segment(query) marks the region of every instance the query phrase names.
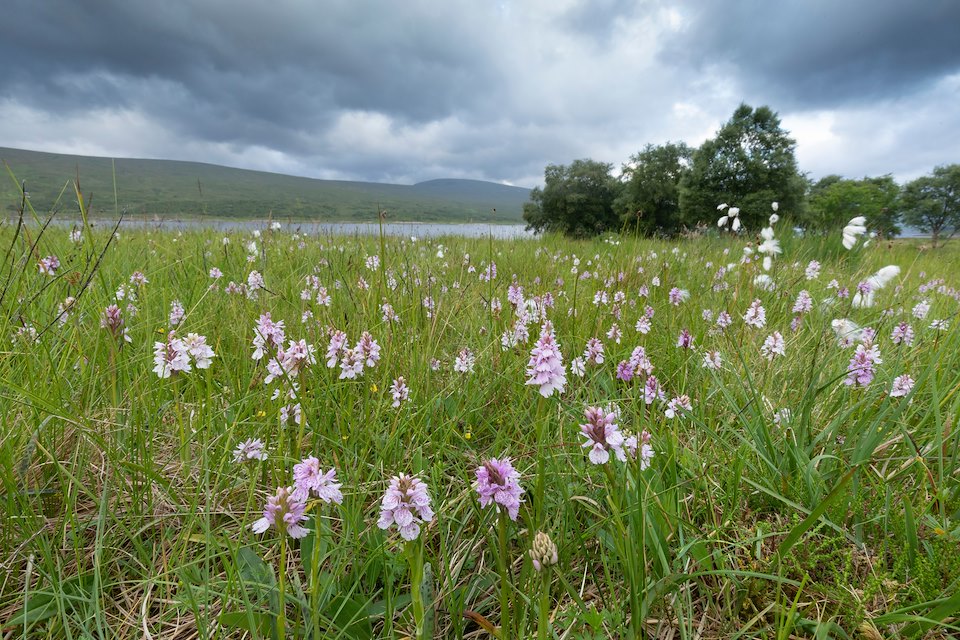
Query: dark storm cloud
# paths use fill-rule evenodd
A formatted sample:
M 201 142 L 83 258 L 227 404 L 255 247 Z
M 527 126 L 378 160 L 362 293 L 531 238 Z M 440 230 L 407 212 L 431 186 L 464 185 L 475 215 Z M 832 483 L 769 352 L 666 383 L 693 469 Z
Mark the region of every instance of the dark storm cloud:
M 496 8 L 465 2 L 358 3 L 354 2 L 175 2 L 102 1 L 96 2 L 14 0 L 10 11 L 18 20 L 0 23 L 0 54 L 12 72 L 0 77 L 0 93 L 43 113 L 78 116 L 96 109 L 134 111 L 163 129 L 156 137 L 211 142 L 237 150 L 252 146 L 278 151 L 292 158 L 277 169 L 381 180 L 461 173 L 497 179 L 541 174 L 547 149 L 524 143 L 530 136 L 512 128 L 507 113 L 510 76 L 521 62 L 510 55 L 515 33 Z M 345 117 L 356 112 L 387 115 L 377 148 L 326 139 Z M 601 40 L 621 11 L 623 0 L 610 0 L 593 12 L 574 5 L 561 16 L 579 32 Z M 441 122 L 444 134 L 431 139 L 406 128 L 430 128 Z M 172 142 L 145 155 L 169 153 Z
M 481 104 L 498 76 L 485 62 L 483 36 L 448 18 L 449 9 L 406 3 L 388 16 L 367 15 L 380 9 L 351 2 L 245 4 L 233 2 L 96 2 L 15 0 L 9 14 L 18 18 L 0 23 L 0 53 L 10 73 L 0 76 L 0 89 L 6 95 L 27 95 L 39 107 L 61 109 L 97 106 L 131 105 L 160 114 L 152 98 L 139 95 L 145 84 L 166 103 L 182 91 L 180 106 L 185 115 L 205 106 L 287 126 L 324 125 L 333 109 L 387 110 L 404 121 L 423 122 L 444 116 L 461 105 Z
M 327 178 L 410 182 L 439 177 L 491 178 L 531 186 L 542 180 L 544 166 L 590 157 L 618 165 L 646 144 L 681 139 L 695 146 L 711 135 L 741 101 L 772 106 L 793 127 L 803 168 L 816 175 L 831 172 L 858 175 L 883 163 L 888 171 L 912 176 L 955 157 L 956 118 L 934 119 L 931 115 L 955 111 L 960 50 L 951 39 L 960 18 L 960 1 L 928 0 L 918 3 L 866 2 L 734 2 L 646 0 L 363 0 L 7 0 L 0 26 L 0 145 L 79 154 L 183 159 Z M 883 137 L 866 132 L 858 123 L 887 124 Z M 862 160 L 863 148 L 873 149 L 874 164 Z
M 746 90 L 784 108 L 820 107 L 894 97 L 929 85 L 944 75 L 960 70 L 960 47 L 957 40 L 960 27 L 960 3 L 955 0 L 924 0 L 916 3 L 896 0 L 790 0 L 786 2 L 750 0 L 734 3 L 703 0 L 689 4 L 687 14 L 691 22 L 684 35 L 663 49 L 662 60 L 683 66 L 692 63 L 702 68 L 721 63 L 732 65 Z

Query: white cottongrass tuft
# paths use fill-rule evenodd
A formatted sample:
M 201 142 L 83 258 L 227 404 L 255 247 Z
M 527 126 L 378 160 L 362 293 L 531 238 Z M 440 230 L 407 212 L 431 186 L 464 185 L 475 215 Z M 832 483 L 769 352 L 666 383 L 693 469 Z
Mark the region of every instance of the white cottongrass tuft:
M 853 307 L 857 308 L 870 307 L 874 306 L 874 297 L 875 293 L 884 287 L 899 274 L 901 270 L 899 266 L 895 265 L 889 265 L 882 268 L 870 277 L 866 279 L 867 290 L 864 294 L 859 291 L 854 295 L 852 302 Z
M 717 207 L 718 212 L 726 210 L 726 213 L 718 219 L 718 227 L 725 227 L 728 221 L 730 222 L 732 231 L 736 232 L 740 229 L 741 225 L 738 215 L 739 215 L 740 209 L 736 207 L 728 207 L 728 205 L 724 203 Z
M 856 245 L 858 237 L 862 236 L 866 234 L 866 218 L 863 216 L 857 216 L 851 220 L 842 230 L 842 241 L 843 245 L 846 249 L 851 250 Z
M 849 319 L 844 318 L 842 319 L 835 319 L 831 322 L 831 326 L 834 331 L 840 346 L 848 346 L 860 340 L 863 334 L 863 328 L 858 325 Z

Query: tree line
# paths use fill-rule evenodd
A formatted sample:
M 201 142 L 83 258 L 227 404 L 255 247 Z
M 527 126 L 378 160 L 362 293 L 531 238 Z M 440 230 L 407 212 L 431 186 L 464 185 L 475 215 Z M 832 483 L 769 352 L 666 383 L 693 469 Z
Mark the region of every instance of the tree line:
M 578 238 L 614 231 L 668 236 L 713 224 L 719 203 L 740 207 L 742 223 L 752 229 L 763 225 L 773 202 L 778 202 L 781 215 L 787 217 L 793 225 L 812 233 L 824 233 L 843 226 L 853 217 L 865 215 L 871 230 L 886 238 L 899 234 L 903 223 L 932 235 L 934 244 L 960 230 L 960 164 L 936 167 L 931 174 L 899 186 L 890 175 L 852 179 L 833 174 L 814 182 L 799 170 L 795 155 L 796 142 L 782 126 L 778 115 L 767 106 L 754 108 L 742 103 L 714 137 L 695 150 L 682 142 L 646 146 L 622 166 L 619 176 L 614 176 L 612 164 L 588 159 L 575 160 L 569 165 L 547 165 L 543 187 L 534 188 L 522 214 L 530 230 L 558 232 Z

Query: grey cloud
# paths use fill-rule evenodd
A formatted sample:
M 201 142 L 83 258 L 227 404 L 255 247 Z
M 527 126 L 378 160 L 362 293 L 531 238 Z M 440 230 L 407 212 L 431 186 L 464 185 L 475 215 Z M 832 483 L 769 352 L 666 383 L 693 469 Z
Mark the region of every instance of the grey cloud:
M 592 0 L 594 1 L 571 5 L 558 19 L 558 23 L 568 32 L 583 35 L 591 38 L 601 45 L 609 40 L 617 20 L 630 19 L 645 6 L 649 7 L 652 3 L 641 2 L 637 0 Z
M 39 149 L 195 160 L 321 177 L 408 182 L 452 176 L 509 181 L 527 186 L 541 181 L 544 165 L 591 157 L 618 165 L 648 142 L 683 140 L 696 145 L 726 119 L 740 100 L 769 104 L 785 116 L 885 103 L 860 117 L 873 122 L 891 111 L 888 96 L 920 94 L 957 66 L 958 53 L 944 34 L 957 23 L 957 5 L 939 0 L 901 6 L 889 3 L 713 2 L 695 0 L 679 5 L 658 0 L 583 0 L 560 3 L 549 0 L 358 2 L 354 0 L 186 0 L 175 2 L 136 0 L 9 0 L 0 30 L 0 53 L 6 64 L 0 79 L 0 141 Z M 833 138 L 813 144 L 798 140 L 814 172 L 830 158 L 842 158 L 850 166 L 874 166 L 852 152 L 864 132 L 838 116 Z M 952 125 L 952 121 L 924 127 L 912 149 L 890 164 L 915 166 L 932 154 L 916 147 Z
M 422 122 L 444 116 L 457 107 L 484 103 L 484 93 L 496 85 L 497 73 L 489 67 L 485 50 L 489 45 L 468 20 L 459 22 L 453 13 L 413 2 L 376 16 L 370 12 L 382 10 L 356 3 L 265 3 L 207 2 L 198 4 L 142 2 L 36 2 L 15 0 L 13 10 L 20 20 L 0 24 L 0 54 L 14 73 L 0 77 L 0 88 L 7 94 L 31 95 L 37 105 L 68 109 L 77 104 L 130 104 L 125 84 L 139 79 L 180 84 L 197 100 L 229 104 L 254 116 L 292 124 L 319 117 L 332 109 L 386 110 L 407 121 Z M 78 75 L 111 80 L 76 87 L 68 80 Z
M 952 0 L 926 0 L 922 2 L 900 2 L 896 0 L 793 0 L 786 2 L 747 0 L 736 3 L 702 0 L 688 4 L 684 10 L 691 23 L 683 36 L 663 49 L 660 59 L 669 64 L 695 64 L 701 68 L 722 63 L 733 66 L 746 91 L 783 108 L 805 108 L 861 102 L 894 96 L 926 86 L 945 74 L 960 69 L 960 49 L 956 41 L 960 15 L 960 4 Z
M 799 140 L 797 154 L 801 166 L 816 177 L 836 173 L 856 178 L 864 176 L 891 173 L 899 180 L 909 180 L 929 172 L 936 165 L 958 162 L 957 151 L 960 147 L 960 113 L 954 107 L 960 91 L 960 73 L 944 79 L 928 90 L 913 95 L 843 110 L 831 110 L 788 116 L 785 120 L 786 126 L 795 128 Z

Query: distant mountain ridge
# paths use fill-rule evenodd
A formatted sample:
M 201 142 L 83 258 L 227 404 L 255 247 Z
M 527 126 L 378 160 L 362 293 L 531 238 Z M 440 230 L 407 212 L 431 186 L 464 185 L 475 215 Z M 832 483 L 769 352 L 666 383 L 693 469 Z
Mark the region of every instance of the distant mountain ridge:
M 117 208 L 135 216 L 184 217 L 211 216 L 227 218 L 286 218 L 316 221 L 376 221 L 378 208 L 385 210 L 390 221 L 522 223 L 522 206 L 529 198 L 530 189 L 477 180 L 440 178 L 411 185 L 315 179 L 187 161 L 93 157 L 42 152 L 0 147 L 0 159 L 7 164 L 18 181 L 25 180 L 32 204 L 39 214 L 55 209 L 72 214 L 76 208 L 72 187 L 68 188 L 58 203 L 57 195 L 78 176 L 86 201 L 92 199 L 94 213 L 113 214 Z M 5 213 L 17 210 L 20 198 L 18 186 L 8 177 L 0 179 L 0 196 Z M 116 173 L 117 202 L 114 201 L 114 166 Z

